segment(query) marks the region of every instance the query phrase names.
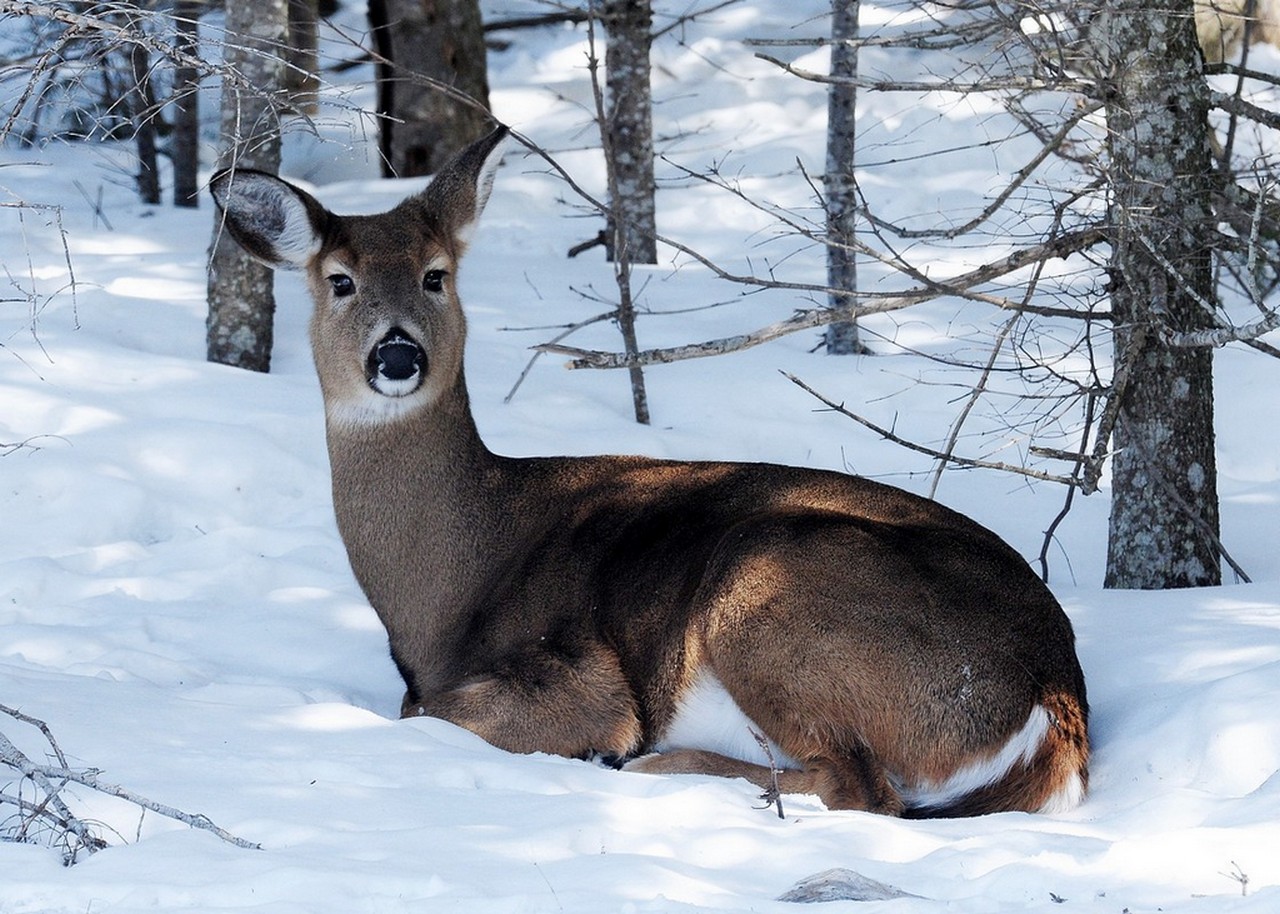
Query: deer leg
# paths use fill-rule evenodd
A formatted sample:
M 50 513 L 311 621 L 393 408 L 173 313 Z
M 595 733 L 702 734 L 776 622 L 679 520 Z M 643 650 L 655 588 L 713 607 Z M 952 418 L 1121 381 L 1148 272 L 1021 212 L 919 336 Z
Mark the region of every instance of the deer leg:
M 679 749 L 640 757 L 625 765 L 623 770 L 657 774 L 698 774 L 742 778 L 766 791 L 773 791 L 775 783 L 780 793 L 817 795 L 829 809 L 856 809 L 897 816 L 903 811 L 903 802 L 890 783 L 886 771 L 867 750 L 857 750 L 837 759 L 809 760 L 803 769 L 782 769 L 775 771 L 765 766 L 730 758 L 710 751 L 691 749 Z
M 402 706 L 402 717 L 429 716 L 447 720 L 472 731 L 497 747 L 518 753 L 543 752 L 578 758 L 595 755 L 625 757 L 635 753 L 642 737 L 635 699 L 622 673 L 616 655 L 599 643 L 569 650 L 554 650 L 538 645 L 508 658 L 490 672 L 469 677 L 465 681 Z

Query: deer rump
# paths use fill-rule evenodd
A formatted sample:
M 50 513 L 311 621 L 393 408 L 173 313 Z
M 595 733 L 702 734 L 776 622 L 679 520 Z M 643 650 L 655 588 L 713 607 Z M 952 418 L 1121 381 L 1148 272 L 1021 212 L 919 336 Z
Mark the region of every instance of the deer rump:
M 249 253 L 272 266 L 305 271 L 314 303 L 310 339 L 324 399 L 336 518 L 353 570 L 387 630 L 392 654 L 407 686 L 401 714 L 441 716 L 508 750 L 616 759 L 633 771 L 745 777 L 779 790 L 817 794 L 828 806 L 909 815 L 958 815 L 1010 810 L 1062 810 L 1081 800 L 1088 776 L 1087 702 L 1070 623 L 1051 593 L 1010 546 L 971 519 L 901 490 L 843 474 L 759 464 L 662 462 L 638 457 L 510 458 L 489 452 L 474 426 L 464 375 L 465 320 L 456 284 L 457 268 L 498 166 L 504 127 L 465 149 L 422 191 L 380 216 L 338 216 L 291 183 L 256 172 L 222 172 L 210 184 L 229 231 Z

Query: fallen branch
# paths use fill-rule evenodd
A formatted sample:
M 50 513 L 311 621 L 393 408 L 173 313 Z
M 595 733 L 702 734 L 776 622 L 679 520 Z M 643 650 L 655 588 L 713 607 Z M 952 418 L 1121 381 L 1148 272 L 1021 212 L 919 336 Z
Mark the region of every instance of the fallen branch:
M 260 845 L 235 836 L 218 826 L 203 814 L 193 814 L 149 799 L 121 786 L 100 781 L 97 769 L 71 769 L 60 747 L 46 723 L 14 709 L 0 704 L 0 711 L 13 719 L 39 729 L 57 764 L 37 764 L 21 751 L 4 733 L 0 731 L 0 766 L 7 766 L 23 776 L 15 793 L 8 793 L 8 786 L 0 790 L 0 806 L 11 805 L 17 809 L 16 822 L 11 819 L 1 822 L 0 840 L 30 841 L 37 826 L 51 828 L 64 847 L 64 864 L 70 865 L 76 862 L 81 851 L 91 854 L 108 846 L 106 839 L 93 831 L 90 825 L 71 811 L 61 795 L 69 782 L 85 786 L 103 794 L 121 799 L 140 808 L 212 833 L 235 846 L 248 849 L 260 849 Z M 21 794 L 22 785 L 27 780 L 37 789 L 36 799 L 26 799 Z

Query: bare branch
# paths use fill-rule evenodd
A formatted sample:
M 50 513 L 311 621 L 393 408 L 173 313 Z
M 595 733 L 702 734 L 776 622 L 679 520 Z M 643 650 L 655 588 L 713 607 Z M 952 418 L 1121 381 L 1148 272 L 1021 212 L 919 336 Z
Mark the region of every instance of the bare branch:
M 968 458 L 946 453 L 909 441 L 830 400 L 793 375 L 784 371 L 784 376 L 828 407 L 868 428 L 887 440 L 913 451 L 960 466 L 998 470 L 1041 480 L 1072 486 L 1080 485 L 1078 480 L 1011 464 Z
M 139 45 L 178 64 L 192 68 L 203 74 L 227 76 L 218 65 L 209 63 L 198 56 L 184 52 L 159 37 L 151 35 L 140 29 L 118 23 L 104 14 L 111 11 L 112 4 L 91 6 L 91 12 L 81 13 L 65 6 L 22 0 L 0 0 L 0 16 L 38 18 L 58 22 L 71 27 L 82 34 L 96 34 L 115 42 Z M 120 4 L 119 6 L 134 13 L 139 12 L 135 4 Z M 251 91 L 253 87 L 239 82 L 240 87 Z
M 1082 490 L 1083 494 L 1089 495 L 1097 491 L 1103 468 L 1108 455 L 1111 436 L 1119 417 L 1121 407 L 1137 357 L 1145 343 L 1148 328 L 1139 325 L 1131 328 L 1125 347 L 1116 355 L 1111 386 L 1095 438 L 1094 448 L 1085 463 Z
M 1204 72 L 1208 75 L 1234 75 L 1244 79 L 1257 81 L 1280 86 L 1280 75 L 1250 68 L 1231 62 L 1224 61 L 1216 63 L 1206 63 Z
M 554 344 L 539 346 L 539 350 L 571 357 L 570 368 L 596 368 L 607 369 L 627 367 L 634 362 L 642 365 L 659 364 L 743 350 L 797 332 L 822 326 L 833 321 L 855 319 L 868 315 L 898 310 L 943 296 L 963 293 L 973 287 L 1042 261 L 1064 257 L 1086 249 L 1105 238 L 1105 230 L 1099 225 L 1063 235 L 1042 244 L 1019 250 L 1004 258 L 948 280 L 931 281 L 926 287 L 884 297 L 869 303 L 856 303 L 840 308 L 816 308 L 799 311 L 792 317 L 748 333 L 705 342 L 661 349 L 642 350 L 633 357 L 622 353 L 586 350 Z M 820 285 L 767 281 L 754 277 L 733 276 L 697 253 L 680 246 L 686 252 L 725 279 L 758 287 L 796 289 L 827 294 L 830 290 Z M 1021 306 L 1015 302 L 1005 302 L 1011 310 Z
M 589 15 L 586 10 L 574 8 L 567 8 L 553 12 L 541 14 L 496 19 L 484 22 L 482 27 L 484 32 L 528 28 L 569 23 L 580 23 L 586 21 Z
M 588 39 L 588 63 L 595 116 L 606 167 L 606 180 L 609 199 L 607 232 L 612 231 L 610 242 L 612 266 L 619 297 L 615 314 L 626 352 L 633 360 L 627 367 L 631 386 L 634 416 L 637 423 L 647 425 L 651 422 L 642 366 L 633 359 L 639 348 L 635 327 L 635 309 L 632 286 L 632 254 L 627 240 L 630 224 L 622 200 L 619 182 L 619 166 L 613 131 L 615 120 L 606 109 L 604 90 L 600 77 L 596 27 L 597 16 L 596 3 L 590 5 L 592 15 L 587 19 Z M 618 113 L 615 105 L 614 116 Z
M 1078 486 L 1069 486 L 1061 509 L 1046 528 L 1039 557 L 1042 581 L 1049 583 L 1049 566 L 1048 553 L 1058 528 L 1070 512 Z M 1066 455 L 1066 459 L 1073 460 L 1072 479 L 1078 480 L 1084 464 L 1084 454 L 1093 425 L 1097 396 L 1091 392 L 1086 398 L 1085 414 L 1078 453 Z M 1038 448 L 1032 447 L 1029 452 L 1036 454 Z
M 1006 27 L 1004 22 L 975 20 L 967 23 L 946 23 L 935 28 L 910 29 L 897 33 L 882 33 L 866 34 L 851 38 L 835 40 L 828 36 L 801 38 L 748 38 L 743 42 L 746 47 L 796 47 L 817 48 L 844 44 L 859 47 L 905 48 L 934 51 L 966 46 L 1002 33 Z
M 877 91 L 936 92 L 970 93 L 981 92 L 1071 91 L 1092 92 L 1096 89 L 1091 82 L 1068 78 L 1050 80 L 1014 76 L 996 77 L 970 82 L 962 82 L 954 78 L 941 78 L 935 81 L 914 81 L 878 79 L 861 75 L 836 77 L 807 70 L 763 53 L 756 53 L 756 57 L 780 68 L 790 74 L 808 81 L 827 84 L 853 85 L 859 88 Z
M 1206 316 L 1215 323 L 1215 327 L 1191 331 L 1176 331 L 1168 327 L 1159 328 L 1160 337 L 1167 345 L 1186 348 L 1207 347 L 1221 347 L 1233 342 L 1241 342 L 1254 340 L 1280 327 L 1280 308 L 1264 308 L 1260 302 L 1255 302 L 1264 314 L 1262 319 L 1240 326 L 1230 326 L 1217 314 L 1212 304 L 1187 283 L 1181 273 L 1145 235 L 1139 235 L 1139 240 L 1151 255 L 1179 286 L 1180 290 L 1191 297 L 1206 311 Z
M 586 327 L 613 318 L 616 312 L 611 310 L 571 324 L 566 327 L 550 340 L 550 344 L 555 344 Z M 510 403 L 539 358 L 546 353 L 542 351 L 535 351 L 503 400 L 503 404 Z
M 1234 115 L 1244 117 L 1270 128 L 1280 130 L 1280 114 L 1253 104 L 1234 94 L 1219 92 L 1210 92 L 1210 103 L 1215 107 Z
M 1051 155 L 1058 153 L 1069 134 L 1086 118 L 1092 115 L 1101 107 L 1101 103 L 1092 102 L 1080 105 L 1077 111 L 1054 133 L 1045 139 L 1040 150 L 1020 169 L 1012 175 L 1008 183 L 982 211 L 964 224 L 940 230 L 914 231 L 888 225 L 867 212 L 867 218 L 876 219 L 877 225 L 888 227 L 899 237 L 910 238 L 922 237 L 952 239 L 971 232 L 994 216 L 1017 190 L 1022 186 Z
M 12 743 L 4 733 L 0 731 L 0 763 L 13 769 L 27 778 L 43 793 L 44 800 L 22 807 L 30 814 L 23 826 L 24 835 L 34 817 L 51 817 L 62 832 L 74 836 L 75 840 L 69 849 L 68 862 L 74 861 L 76 854 L 82 848 L 92 853 L 106 846 L 106 842 L 91 832 L 88 826 L 71 812 L 59 795 L 66 782 L 63 773 L 67 768 L 49 768 L 35 764 Z M 0 706 L 0 710 L 23 722 L 32 720 L 16 710 Z M 11 801 L 8 794 L 0 791 L 0 803 Z M 40 726 L 41 731 L 48 734 L 48 727 Z M 53 779 L 63 780 L 61 784 L 54 784 Z
M 678 16 L 671 22 L 661 28 L 654 31 L 652 38 L 657 39 L 701 17 L 744 1 L 742 0 L 719 0 L 706 7 L 689 11 Z
M 940 459 L 934 471 L 928 495 L 931 500 L 935 498 L 944 470 L 949 464 L 961 431 L 966 420 L 986 391 L 997 359 L 1016 323 L 1023 319 L 1023 314 L 1019 312 L 1011 316 L 997 332 L 987 361 L 971 391 L 963 408 L 953 423 Z

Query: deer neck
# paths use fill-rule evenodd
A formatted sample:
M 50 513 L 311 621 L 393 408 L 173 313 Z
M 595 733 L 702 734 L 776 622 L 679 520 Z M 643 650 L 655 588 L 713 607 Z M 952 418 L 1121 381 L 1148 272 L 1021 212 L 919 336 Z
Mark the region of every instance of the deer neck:
M 392 643 L 437 642 L 455 626 L 457 613 L 482 586 L 485 566 L 510 543 L 515 462 L 496 457 L 483 444 L 473 419 L 462 376 L 455 385 L 432 404 L 391 422 L 363 424 L 329 421 L 327 430 L 336 518 L 356 577 L 390 633 Z

